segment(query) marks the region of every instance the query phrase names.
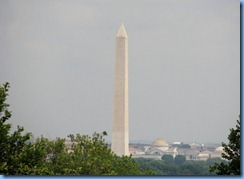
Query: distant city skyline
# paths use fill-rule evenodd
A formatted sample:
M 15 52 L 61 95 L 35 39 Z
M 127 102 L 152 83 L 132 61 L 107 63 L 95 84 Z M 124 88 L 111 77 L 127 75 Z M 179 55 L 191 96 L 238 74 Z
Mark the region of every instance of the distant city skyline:
M 69 134 L 81 133 L 90 135 L 94 132 L 108 131 L 107 141 L 111 141 L 112 129 L 114 72 L 115 68 L 115 45 L 116 35 L 119 26 L 123 22 L 129 35 L 129 117 L 130 121 L 129 126 L 130 141 L 141 140 L 152 141 L 159 137 L 168 141 L 207 142 L 226 143 L 230 128 L 235 127 L 240 111 L 240 1 L 234 0 L 150 0 L 120 0 L 116 1 L 108 0 L 99 1 L 53 0 L 31 1 L 2 0 L 0 4 L 0 83 L 9 82 L 11 86 L 8 99 L 12 113 L 12 117 L 9 122 L 13 124 L 14 129 L 17 125 L 24 126 L 25 131 L 32 132 L 36 138 L 41 135 L 52 138 L 59 137 L 65 137 Z

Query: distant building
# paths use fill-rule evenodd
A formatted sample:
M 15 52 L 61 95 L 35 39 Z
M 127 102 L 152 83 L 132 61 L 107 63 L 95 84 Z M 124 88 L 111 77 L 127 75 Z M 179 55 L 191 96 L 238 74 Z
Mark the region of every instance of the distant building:
M 208 151 L 206 150 L 200 153 L 199 154 L 198 156 L 200 160 L 208 160 L 206 159 L 211 158 L 212 151 Z
M 145 151 L 140 153 L 136 153 L 138 154 L 133 156 L 136 157 L 141 157 L 148 158 L 161 159 L 162 156 L 166 154 L 169 154 L 175 157 L 177 152 L 176 149 L 176 147 L 171 147 L 167 141 L 158 138 L 152 142 L 151 146 L 145 146 Z
M 199 156 L 200 151 L 196 149 L 186 148 L 177 148 L 177 155 L 184 155 L 186 158 L 186 160 L 197 160 L 199 159 L 198 154 Z
M 216 148 L 215 151 L 212 152 L 211 157 L 212 158 L 222 158 L 223 160 L 222 156 L 222 153 L 224 153 L 224 149 L 223 151 L 224 148 L 221 146 L 220 146 Z
M 201 150 L 202 149 L 202 145 L 194 142 L 195 143 L 190 144 L 191 148 L 192 149 Z
M 166 140 L 158 138 L 159 139 L 154 140 L 151 145 L 144 145 L 144 151 L 142 145 L 138 146 L 134 145 L 130 148 L 130 152 L 134 158 L 142 157 L 145 158 L 161 159 L 162 156 L 166 154 L 172 155 L 174 157 L 177 155 L 184 155 L 186 158 L 186 160 L 206 160 L 209 158 L 221 158 L 221 154 L 223 153 L 223 147 L 216 147 L 213 145 L 205 145 L 196 143 L 186 144 L 182 143 L 184 142 L 175 142 L 171 144 L 169 144 Z
M 159 139 L 154 140 L 151 145 L 151 146 L 146 149 L 145 154 L 148 155 L 163 155 L 165 152 L 166 151 L 169 149 L 169 145 L 168 142 L 164 141 L 166 140 L 161 139 L 157 138 Z

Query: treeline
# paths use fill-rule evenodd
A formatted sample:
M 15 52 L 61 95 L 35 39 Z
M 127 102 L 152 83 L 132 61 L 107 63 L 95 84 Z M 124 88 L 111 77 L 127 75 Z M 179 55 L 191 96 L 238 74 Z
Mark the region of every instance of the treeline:
M 78 134 L 68 136 L 71 142 L 71 146 L 65 146 L 65 139 L 58 138 L 54 141 L 50 141 L 46 138 L 40 136 L 36 141 L 31 141 L 32 134 L 24 132 L 24 128 L 19 126 L 12 133 L 12 126 L 9 122 L 12 113 L 8 110 L 9 106 L 6 102 L 8 96 L 9 84 L 5 82 L 4 86 L 0 86 L 0 175 L 169 175 L 173 176 L 178 175 L 213 175 L 213 173 L 209 173 L 209 169 L 219 175 L 240 175 L 240 120 L 237 121 L 236 129 L 231 128 L 229 137 L 229 144 L 222 143 L 225 153 L 221 156 L 229 161 L 227 162 L 217 159 L 209 159 L 206 161 L 186 161 L 184 157 L 179 155 L 175 157 L 164 155 L 161 160 L 140 158 L 134 159 L 130 156 L 124 156 L 120 157 L 113 153 L 107 143 L 105 143 L 104 136 L 107 136 L 106 132 L 99 133 L 95 133 L 91 136 Z
M 209 168 L 211 166 L 216 164 L 214 163 L 219 163 L 224 162 L 222 163 L 227 163 L 226 161 L 222 160 L 219 158 L 210 158 L 205 161 L 201 161 L 185 160 L 183 155 L 177 155 L 174 160 L 169 160 L 165 159 L 159 160 L 143 158 L 135 158 L 135 160 L 138 164 L 141 170 L 150 170 L 155 172 L 155 175 L 162 175 L 179 176 L 192 175 L 196 176 L 217 175 L 214 173 L 210 173 Z
M 0 87 L 0 175 L 153 175 L 154 173 L 148 170 L 140 169 L 137 163 L 130 157 L 124 156 L 120 157 L 113 153 L 104 140 L 104 136 L 107 136 L 106 132 L 100 133 L 95 133 L 91 136 L 78 134 L 68 136 L 71 141 L 72 145 L 68 147 L 65 144 L 65 139 L 58 138 L 54 141 L 50 141 L 46 138 L 40 137 L 36 140 L 34 142 L 30 140 L 33 134 L 29 133 L 24 133 L 24 128 L 18 126 L 16 130 L 12 133 L 10 132 L 12 127 L 8 122 L 11 117 L 11 113 L 8 109 L 9 105 L 6 101 L 8 94 L 9 84 L 7 83 Z

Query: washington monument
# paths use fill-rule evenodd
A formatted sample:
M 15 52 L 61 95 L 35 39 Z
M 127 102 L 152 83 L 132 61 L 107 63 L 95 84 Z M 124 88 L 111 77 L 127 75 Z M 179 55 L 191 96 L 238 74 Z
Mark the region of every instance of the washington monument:
M 116 39 L 116 55 L 115 70 L 114 93 L 114 106 L 113 117 L 112 140 L 112 151 L 116 153 L 119 156 L 125 155 L 129 155 L 129 145 L 128 110 L 128 37 L 125 29 L 123 24 L 121 24 L 121 26 L 117 34 Z

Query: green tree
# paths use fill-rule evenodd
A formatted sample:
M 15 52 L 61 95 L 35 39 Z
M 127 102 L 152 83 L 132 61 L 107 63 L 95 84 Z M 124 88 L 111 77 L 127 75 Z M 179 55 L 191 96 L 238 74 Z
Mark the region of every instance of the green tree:
M 146 170 L 145 171 L 141 170 L 136 162 L 129 156 L 124 156 L 120 157 L 115 155 L 108 146 L 105 142 L 103 137 L 107 135 L 107 132 L 100 133 L 102 134 L 94 133 L 92 137 L 85 135 L 82 136 L 78 134 L 75 138 L 72 134 L 69 136 L 72 142 L 74 142 L 72 147 L 72 151 L 70 154 L 72 157 L 73 162 L 77 164 L 78 167 L 82 169 L 79 174 L 86 175 L 140 175 L 151 174 L 150 171 Z
M 34 143 L 29 143 L 25 145 L 20 155 L 19 156 L 20 160 L 23 165 L 19 167 L 19 173 L 17 174 L 30 175 L 51 175 L 55 173 L 53 171 L 49 164 L 50 156 L 52 150 L 53 144 L 52 146 L 53 142 L 55 144 L 53 141 L 49 141 L 47 138 L 41 137 L 34 141 Z
M 8 111 L 9 104 L 6 103 L 9 88 L 9 84 L 7 83 L 0 87 L 0 174 L 9 175 L 143 175 L 154 174 L 148 170 L 141 170 L 136 162 L 129 156 L 124 156 L 120 157 L 115 155 L 104 141 L 104 136 L 107 136 L 106 132 L 100 133 L 95 133 L 91 136 L 77 134 L 76 136 L 72 135 L 67 136 L 72 140 L 72 147 L 70 148 L 65 145 L 65 139 L 58 138 L 54 141 L 50 141 L 43 137 L 38 138 L 36 141 L 32 142 L 29 141 L 32 135 L 31 133 L 23 134 L 24 128 L 18 126 L 16 131 L 11 134 L 10 132 L 11 128 L 11 124 L 5 123 L 11 118 L 11 112 Z
M 7 98 L 8 94 L 9 88 L 10 87 L 8 82 L 4 84 L 2 85 L 4 86 L 0 86 L 0 119 L 2 123 L 3 123 L 11 117 L 11 112 L 8 110 L 9 104 L 6 103 Z
M 185 161 L 181 166 L 180 164 L 180 170 L 182 175 L 210 175 L 209 171 L 208 170 L 208 166 L 209 166 L 206 161 L 200 161 L 189 160 Z
M 7 122 L 10 118 L 12 113 L 8 110 L 9 104 L 6 103 L 7 98 L 9 89 L 9 83 L 6 83 L 2 86 L 0 86 L 0 174 L 19 174 L 20 170 L 19 169 L 25 165 L 21 161 L 20 156 L 26 144 L 30 138 L 31 137 L 31 133 L 22 134 L 25 128 L 18 126 L 16 131 L 13 132 L 13 134 L 10 134 L 11 126 L 11 124 L 7 124 Z
M 155 172 L 155 175 L 162 175 L 173 176 L 177 176 L 182 175 L 180 176 L 187 175 L 202 175 L 200 176 L 207 175 L 211 175 L 211 174 L 208 169 L 209 167 L 209 163 L 206 161 L 202 161 L 196 160 L 198 161 L 190 160 L 186 160 L 183 164 L 179 165 L 178 165 L 174 163 L 167 162 L 163 160 L 159 160 L 144 158 L 136 158 L 135 160 L 139 165 L 141 169 L 150 169 L 150 170 Z
M 154 175 L 156 174 L 152 171 L 148 169 L 144 169 L 142 170 L 135 160 L 130 157 L 132 156 L 124 156 L 120 157 L 116 157 L 117 162 L 114 163 L 114 169 L 118 176 L 119 175 Z
M 208 158 L 206 161 L 208 165 L 214 165 L 215 163 L 219 163 L 224 162 L 225 164 L 229 163 L 227 161 L 223 160 L 219 157 L 217 158 Z
M 106 132 L 104 132 L 100 134 L 98 133 L 94 133 L 91 137 L 87 135 L 83 135 L 77 134 L 76 136 L 72 135 L 68 135 L 73 143 L 70 153 L 69 152 L 70 165 L 64 166 L 65 167 L 62 167 L 67 169 L 68 174 L 93 175 L 112 175 L 117 173 L 113 170 L 113 166 L 115 154 L 113 154 L 111 150 L 105 142 L 103 137 L 107 135 Z M 71 172 L 73 171 L 74 173 Z
M 224 153 L 222 153 L 222 157 L 230 162 L 227 163 L 227 164 L 223 162 L 219 163 L 217 163 L 209 168 L 210 172 L 216 172 L 217 175 L 240 175 L 240 132 L 240 117 L 237 121 L 237 124 L 235 129 L 233 128 L 230 129 L 230 133 L 228 137 L 229 143 L 229 144 L 222 143 L 222 145 L 224 148 Z
M 161 158 L 163 160 L 167 162 L 173 163 L 174 161 L 174 159 L 172 155 L 168 154 L 164 154 Z
M 176 155 L 175 159 L 174 157 L 174 162 L 176 165 L 180 165 L 184 163 L 186 161 L 186 157 L 183 155 Z

